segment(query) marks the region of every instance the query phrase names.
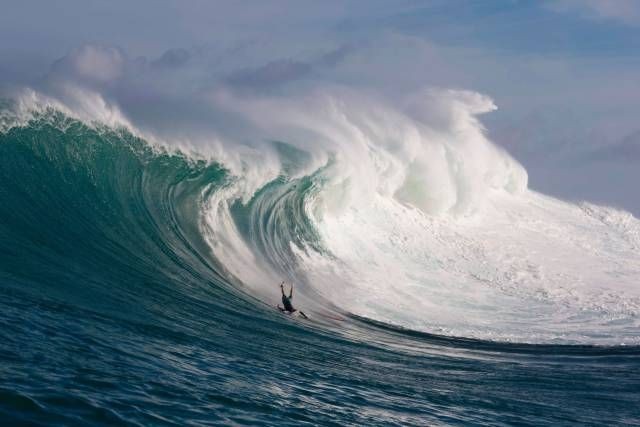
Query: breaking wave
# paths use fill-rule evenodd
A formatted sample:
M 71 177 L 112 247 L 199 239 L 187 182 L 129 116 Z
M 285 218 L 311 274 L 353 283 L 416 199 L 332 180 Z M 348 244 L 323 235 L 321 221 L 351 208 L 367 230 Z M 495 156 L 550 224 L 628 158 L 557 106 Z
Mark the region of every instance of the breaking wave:
M 279 300 L 278 283 L 283 279 L 296 284 L 296 304 L 324 328 L 368 318 L 371 322 L 439 335 L 521 343 L 589 344 L 639 344 L 640 293 L 636 286 L 640 273 L 640 224 L 631 214 L 589 204 L 573 205 L 528 190 L 526 170 L 505 152 L 490 142 L 477 116 L 496 108 L 489 98 L 468 91 L 426 91 L 394 107 L 374 97 L 332 90 L 296 98 L 243 99 L 220 93 L 214 101 L 219 109 L 240 119 L 242 124 L 194 144 L 166 139 L 131 124 L 123 114 L 96 95 L 68 107 L 31 92 L 3 105 L 0 123 L 2 274 L 8 284 L 33 283 L 36 291 L 114 312 L 134 313 L 140 305 L 167 321 L 167 306 L 175 307 L 172 316 L 203 300 L 213 301 L 223 310 L 267 310 Z

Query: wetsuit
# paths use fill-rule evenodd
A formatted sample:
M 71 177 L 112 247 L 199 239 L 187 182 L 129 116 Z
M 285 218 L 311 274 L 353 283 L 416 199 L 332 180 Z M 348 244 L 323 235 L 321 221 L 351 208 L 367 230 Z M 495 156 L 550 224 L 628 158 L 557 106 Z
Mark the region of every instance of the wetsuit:
M 296 311 L 293 307 L 291 302 L 290 298 L 283 294 L 282 297 L 282 301 L 284 308 L 284 310 L 292 313 Z

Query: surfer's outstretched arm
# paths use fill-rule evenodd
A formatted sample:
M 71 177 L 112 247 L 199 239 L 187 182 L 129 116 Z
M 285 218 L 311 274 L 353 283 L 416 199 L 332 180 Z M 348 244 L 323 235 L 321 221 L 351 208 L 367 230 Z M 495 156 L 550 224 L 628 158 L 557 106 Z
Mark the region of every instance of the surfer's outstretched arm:
M 283 296 L 285 296 L 285 295 L 283 287 L 285 282 L 283 282 L 285 281 L 281 282 L 280 286 L 281 290 Z
M 293 282 L 291 285 L 289 296 L 290 300 L 292 298 L 293 288 Z

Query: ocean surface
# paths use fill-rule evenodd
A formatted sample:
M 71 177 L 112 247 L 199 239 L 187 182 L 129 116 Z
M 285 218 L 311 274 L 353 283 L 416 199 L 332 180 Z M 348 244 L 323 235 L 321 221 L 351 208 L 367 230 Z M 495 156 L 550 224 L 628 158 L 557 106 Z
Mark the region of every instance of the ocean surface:
M 319 201 L 327 187 L 328 166 L 304 173 L 289 173 L 306 154 L 282 141 L 272 143 L 284 166 L 282 173 L 245 198 L 231 196 L 237 179 L 221 163 L 155 147 L 123 128 L 87 124 L 55 110 L 45 110 L 19 123 L 3 126 L 0 135 L 0 420 L 2 425 L 476 425 L 640 425 L 640 346 L 638 340 L 638 300 L 632 291 L 638 259 L 637 220 L 591 206 L 568 207 L 532 193 L 525 210 L 504 199 L 499 212 L 554 212 L 538 223 L 519 213 L 491 223 L 491 233 L 482 234 L 477 223 L 435 219 L 402 205 L 379 199 L 370 217 L 355 208 L 330 216 Z M 510 221 L 529 233 L 554 224 L 564 224 L 586 224 L 584 231 L 603 227 L 602 240 L 572 240 L 577 247 L 611 266 L 607 272 L 630 284 L 621 292 L 560 285 L 581 270 L 569 255 L 561 257 L 557 268 L 537 269 L 535 259 L 525 266 L 518 254 L 524 240 L 536 245 L 534 237 L 509 235 L 498 243 L 495 231 Z M 278 312 L 280 279 L 295 284 L 293 303 L 308 314 L 308 320 Z M 496 250 L 479 251 L 479 242 L 491 241 Z M 367 230 L 384 226 L 394 229 L 387 235 Z M 542 240 L 531 252 L 546 254 Z M 566 236 L 559 225 L 548 234 Z M 492 266 L 509 265 L 504 273 Z

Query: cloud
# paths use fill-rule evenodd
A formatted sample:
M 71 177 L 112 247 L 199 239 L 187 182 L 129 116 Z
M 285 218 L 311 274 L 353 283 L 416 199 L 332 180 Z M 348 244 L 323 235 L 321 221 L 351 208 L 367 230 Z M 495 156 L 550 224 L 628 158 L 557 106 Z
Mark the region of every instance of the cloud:
M 334 50 L 324 54 L 315 62 L 319 65 L 331 67 L 331 66 L 335 66 L 344 61 L 348 56 L 356 51 L 355 46 L 351 44 L 346 44 Z
M 71 80 L 91 85 L 102 85 L 111 83 L 118 79 L 124 74 L 124 70 L 127 60 L 126 56 L 122 50 L 114 47 L 87 44 L 73 50 L 69 54 L 58 60 L 53 64 L 47 78 L 54 80 Z
M 152 65 L 159 68 L 174 68 L 183 66 L 188 63 L 192 56 L 190 52 L 186 49 L 182 48 L 174 48 L 166 51 L 156 60 L 152 61 Z
M 242 88 L 262 88 L 278 86 L 291 81 L 298 80 L 310 74 L 313 68 L 310 64 L 289 59 L 282 59 L 269 62 L 263 66 L 256 68 L 247 68 L 241 69 L 228 76 L 227 81 L 230 85 Z
M 307 62 L 291 59 L 280 59 L 271 61 L 260 67 L 244 68 L 235 71 L 226 78 L 226 83 L 234 87 L 242 89 L 265 89 L 277 87 L 293 81 L 300 80 L 312 74 L 313 71 L 325 68 L 335 67 L 346 59 L 356 49 L 351 45 L 344 45 L 321 55 Z
M 625 24 L 636 26 L 640 25 L 640 2 L 636 0 L 555 0 L 546 5 L 551 9 L 559 12 L 570 13 L 575 13 L 586 18 L 600 20 L 609 20 L 621 22 Z
M 589 158 L 594 161 L 630 162 L 636 164 L 640 159 L 640 130 L 625 137 L 619 142 L 596 150 L 589 154 Z

